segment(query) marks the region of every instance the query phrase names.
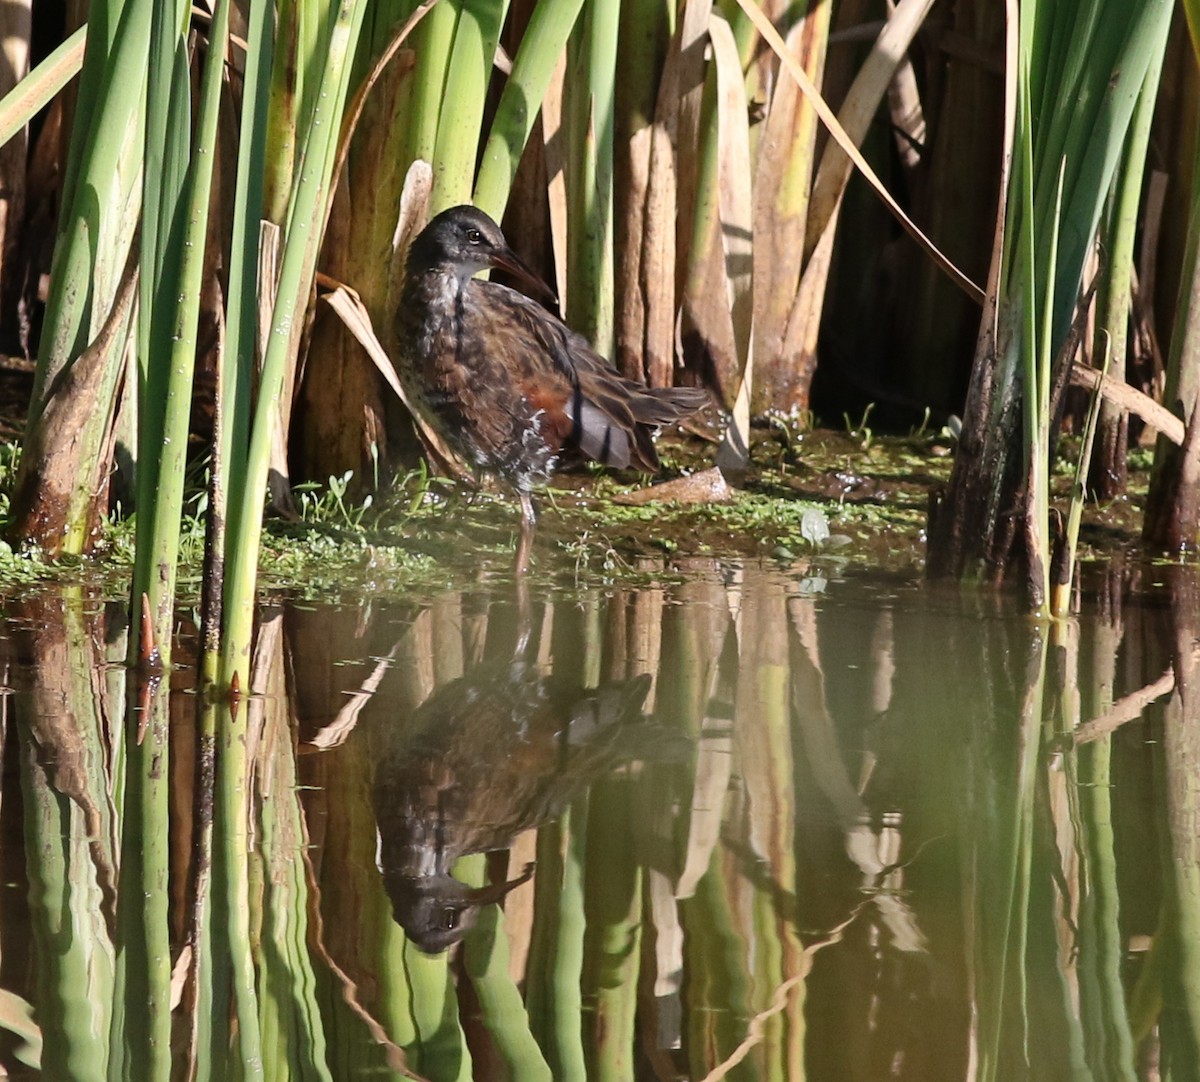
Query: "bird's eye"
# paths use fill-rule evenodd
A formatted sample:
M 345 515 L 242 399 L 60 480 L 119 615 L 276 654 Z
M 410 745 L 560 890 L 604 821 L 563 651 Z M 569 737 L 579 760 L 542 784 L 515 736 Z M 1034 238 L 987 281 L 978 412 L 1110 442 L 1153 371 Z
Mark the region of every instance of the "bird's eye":
M 483 239 L 482 233 L 477 229 L 472 228 L 467 230 L 466 235 L 467 242 L 473 245 L 478 245 L 482 243 Z

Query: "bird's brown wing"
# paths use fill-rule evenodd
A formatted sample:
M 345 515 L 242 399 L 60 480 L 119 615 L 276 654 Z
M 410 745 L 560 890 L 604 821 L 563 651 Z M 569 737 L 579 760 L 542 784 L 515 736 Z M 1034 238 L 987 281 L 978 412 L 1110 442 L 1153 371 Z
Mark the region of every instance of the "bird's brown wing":
M 622 376 L 580 336 L 531 299 L 495 283 L 472 283 L 496 316 L 489 325 L 503 329 L 495 340 L 520 367 L 529 398 L 545 413 L 550 427 L 564 441 L 576 445 L 585 455 L 605 465 L 620 468 L 634 466 L 652 473 L 659 465 L 652 434 L 657 426 L 671 423 L 703 407 L 709 401 L 707 392 L 693 388 L 652 389 Z

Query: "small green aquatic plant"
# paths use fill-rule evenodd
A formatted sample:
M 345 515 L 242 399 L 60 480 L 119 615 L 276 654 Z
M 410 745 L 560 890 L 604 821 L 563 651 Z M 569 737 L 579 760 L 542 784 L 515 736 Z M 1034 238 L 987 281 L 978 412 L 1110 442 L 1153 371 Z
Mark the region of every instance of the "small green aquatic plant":
M 294 486 L 293 490 L 297 497 L 301 519 L 316 523 L 332 523 L 352 529 L 360 528 L 373 503 L 373 496 L 368 492 L 358 504 L 348 501 L 348 493 L 354 476 L 353 471 L 348 471 L 340 476 L 330 476 L 326 485 L 322 486 L 315 482 L 306 482 Z
M 862 450 L 869 450 L 874 439 L 874 433 L 868 423 L 870 416 L 874 409 L 874 402 L 870 402 L 866 406 L 857 424 L 851 422 L 849 414 L 843 414 L 844 423 L 847 434 L 854 440 L 860 444 Z

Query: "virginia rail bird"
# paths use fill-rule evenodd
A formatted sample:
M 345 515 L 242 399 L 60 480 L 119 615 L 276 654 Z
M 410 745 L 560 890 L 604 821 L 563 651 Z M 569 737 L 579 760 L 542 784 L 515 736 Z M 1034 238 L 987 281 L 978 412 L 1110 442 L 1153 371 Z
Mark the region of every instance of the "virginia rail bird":
M 478 470 L 497 474 L 516 488 L 523 510 L 523 541 L 527 544 L 536 520 L 531 491 L 549 478 L 561 452 L 573 449 L 605 465 L 654 472 L 660 467 L 653 440 L 656 428 L 696 412 L 709 401 L 707 392 L 693 388 L 651 388 L 621 375 L 580 336 L 539 303 L 507 286 L 474 278 L 482 269 L 503 268 L 537 292 L 554 295 L 509 247 L 498 225 L 479 209 L 463 205 L 439 213 L 411 243 L 396 321 L 401 357 L 437 430 L 451 447 Z
M 459 856 L 507 849 L 518 834 L 558 816 L 592 781 L 632 761 L 657 762 L 682 759 L 692 748 L 687 737 L 641 713 L 651 678 L 645 675 L 588 689 L 545 675 L 524 660 L 484 664 L 438 688 L 401 728 L 389 728 L 387 745 L 380 749 L 374 782 L 380 868 L 395 918 L 415 945 L 429 954 L 445 950 L 463 937 L 484 905 L 496 902 L 532 875 L 532 867 L 515 879 L 475 889 L 455 878 L 450 871 Z

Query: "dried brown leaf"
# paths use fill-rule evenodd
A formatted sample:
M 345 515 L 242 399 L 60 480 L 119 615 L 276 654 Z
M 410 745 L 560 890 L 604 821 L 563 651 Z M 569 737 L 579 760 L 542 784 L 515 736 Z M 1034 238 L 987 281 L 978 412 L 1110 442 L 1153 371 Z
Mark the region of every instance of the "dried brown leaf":
M 693 260 L 690 252 L 696 208 L 699 159 L 701 110 L 705 78 L 705 48 L 713 5 L 711 0 L 687 0 L 679 28 L 678 93 L 677 217 L 678 229 L 677 238 L 679 266 L 686 269 Z
M 677 174 L 676 166 L 679 114 L 679 88 L 680 66 L 679 39 L 677 35 L 672 40 L 664 65 L 650 138 L 651 142 L 641 257 L 639 267 L 641 292 L 644 302 L 644 353 L 642 363 L 644 376 L 649 386 L 668 386 L 673 382 L 676 291 L 675 287 Z
M 741 65 L 732 29 L 724 17 L 714 12 L 710 19 L 709 30 L 717 76 L 718 178 L 720 232 L 727 285 L 726 294 L 729 306 L 739 374 L 732 417 L 717 456 L 717 464 L 727 469 L 746 469 L 749 459 L 750 398 L 753 376 L 753 200 L 748 111 Z
M 857 145 L 861 144 L 912 40 L 932 6 L 934 0 L 902 0 L 885 25 L 849 90 L 837 118 L 845 135 Z M 852 169 L 852 162 L 838 142 L 831 140 L 826 146 L 813 188 L 806 241 L 808 248 L 814 248 L 829 225 L 840 202 Z
M 1176 684 L 1174 668 L 1170 666 L 1158 679 L 1123 697 L 1112 705 L 1109 710 L 1076 728 L 1072 734 L 1074 744 L 1079 745 L 1109 735 L 1123 724 L 1143 717 L 1148 706 L 1174 691 Z
M 1182 445 L 1185 433 L 1185 423 L 1168 409 L 1132 386 L 1101 374 L 1099 370 L 1081 365 L 1074 365 L 1071 369 L 1071 383 L 1095 392 L 1098 387 L 1103 397 L 1120 408 L 1136 415 L 1148 425 L 1177 445 Z
M 615 502 L 628 505 L 643 505 L 656 502 L 667 501 L 689 504 L 724 502 L 732 498 L 733 490 L 717 466 L 694 474 L 637 490 L 618 497 Z
M 322 298 L 335 312 L 366 351 L 368 356 L 389 386 L 409 411 L 425 450 L 438 466 L 459 480 L 469 480 L 470 473 L 444 443 L 424 418 L 403 387 L 389 356 L 375 333 L 370 317 L 357 292 L 344 284 L 339 284 Z
M 803 390 L 797 379 L 798 359 L 784 351 L 787 327 L 799 286 L 802 264 L 796 254 L 803 251 L 817 131 L 816 113 L 792 79 L 775 79 L 758 139 L 755 174 L 754 309 L 755 401 L 763 407 L 792 404 L 785 400 Z M 816 81 L 820 80 L 824 65 L 831 5 L 819 5 L 788 31 L 787 44 Z

